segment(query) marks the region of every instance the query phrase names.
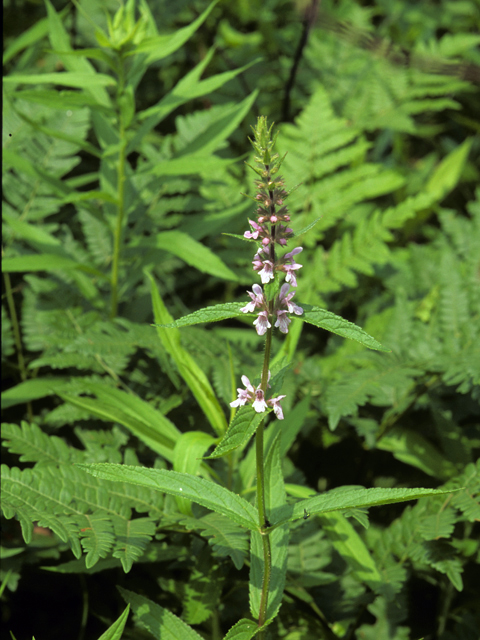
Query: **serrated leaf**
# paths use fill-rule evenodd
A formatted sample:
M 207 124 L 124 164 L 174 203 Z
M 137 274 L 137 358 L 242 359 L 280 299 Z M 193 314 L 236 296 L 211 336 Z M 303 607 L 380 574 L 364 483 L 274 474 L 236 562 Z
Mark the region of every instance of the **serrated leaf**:
M 205 459 L 217 458 L 226 455 L 249 440 L 265 417 L 266 413 L 257 413 L 251 405 L 241 406 L 237 412 L 233 420 L 230 424 L 227 431 L 221 441 L 212 453 Z
M 391 350 L 385 347 L 362 329 L 356 325 L 333 313 L 321 308 L 305 304 L 298 303 L 304 309 L 304 313 L 300 318 L 305 321 L 316 326 L 346 338 L 354 340 L 371 349 L 386 352 L 391 352 Z
M 130 604 L 135 615 L 140 624 L 152 634 L 154 638 L 160 638 L 163 640 L 203 640 L 201 636 L 182 620 L 169 611 L 145 597 L 118 586 L 119 591 L 126 602 Z
M 107 463 L 85 465 L 76 465 L 96 477 L 119 482 L 125 482 L 142 486 L 176 496 L 189 499 L 211 510 L 221 514 L 249 529 L 258 530 L 258 514 L 256 508 L 243 498 L 212 482 L 186 474 L 160 469 L 152 469 Z
M 290 521 L 298 520 L 304 517 L 305 510 L 309 515 L 326 513 L 358 507 L 369 507 L 408 501 L 430 496 L 452 493 L 452 490 L 416 488 L 373 488 L 369 489 L 359 488 L 349 489 L 336 490 L 315 496 L 298 502 L 294 505 L 289 505 L 282 510 L 281 520 L 273 525 L 278 526 Z
M 220 304 L 201 309 L 180 318 L 174 322 L 160 325 L 154 324 L 153 326 L 168 328 L 178 328 L 202 323 L 215 322 L 243 315 L 241 308 L 245 306 L 245 303 L 241 302 L 237 302 L 233 303 L 228 303 Z
M 100 636 L 98 640 L 121 640 L 125 625 L 127 621 L 130 609 L 129 603 L 126 608 L 116 621 Z
M 223 640 L 251 640 L 258 632 L 260 630 L 257 623 L 247 619 L 241 619 L 231 628 L 225 636 Z M 265 628 L 268 624 L 262 626 L 262 628 Z

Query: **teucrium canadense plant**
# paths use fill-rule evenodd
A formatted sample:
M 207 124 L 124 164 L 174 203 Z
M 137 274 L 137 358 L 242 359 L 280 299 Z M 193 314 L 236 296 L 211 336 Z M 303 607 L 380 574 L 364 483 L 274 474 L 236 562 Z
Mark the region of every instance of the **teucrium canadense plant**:
M 296 273 L 301 266 L 294 259 L 303 249 L 298 247 L 285 251 L 288 243 L 295 235 L 285 201 L 289 195 L 278 172 L 282 161 L 274 151 L 276 136 L 272 138 L 272 126 L 268 127 L 266 118 L 260 117 L 254 130 L 253 144 L 256 166 L 251 168 L 257 173 L 255 202 L 257 220 L 249 220 L 251 229 L 244 234 L 245 239 L 256 244 L 253 267 L 260 277 L 263 287 L 256 282 L 248 293 L 251 300 L 244 306 L 233 303 L 218 305 L 188 315 L 172 323 L 159 324 L 158 328 L 162 333 L 182 326 L 231 318 L 243 314 L 257 314 L 253 323 L 259 336 L 265 336 L 264 357 L 258 384 L 253 384 L 246 376 L 242 376 L 243 388 L 238 388 L 238 398 L 231 402 L 231 406 L 240 408 L 213 452 L 207 459 L 229 456 L 255 433 L 256 505 L 215 481 L 199 478 L 191 474 L 162 469 L 152 469 L 107 463 L 77 465 L 98 478 L 135 484 L 194 502 L 221 515 L 250 532 L 250 609 L 257 626 L 245 619 L 238 622 L 247 633 L 243 637 L 263 639 L 281 606 L 287 568 L 287 554 L 290 523 L 333 512 L 404 501 L 445 492 L 431 489 L 354 489 L 314 495 L 294 503 L 288 503 L 281 467 L 281 422 L 275 422 L 273 441 L 265 457 L 265 420 L 271 411 L 279 421 L 285 418 L 280 402 L 286 396 L 279 393 L 283 370 L 271 379 L 269 367 L 271 355 L 272 335 L 275 328 L 287 335 L 292 318 L 298 316 L 314 325 L 355 340 L 371 348 L 383 351 L 389 351 L 357 326 L 325 310 L 307 304 L 305 309 L 291 301 L 297 284 Z M 225 638 L 235 638 L 237 624 Z M 277 395 L 269 394 L 270 379 Z

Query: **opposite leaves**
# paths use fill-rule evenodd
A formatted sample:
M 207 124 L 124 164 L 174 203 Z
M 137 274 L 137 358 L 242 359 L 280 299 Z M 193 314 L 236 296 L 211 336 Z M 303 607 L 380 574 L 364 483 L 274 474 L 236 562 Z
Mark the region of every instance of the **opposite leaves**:
M 342 337 L 354 340 L 370 349 L 386 352 L 391 351 L 384 346 L 358 326 L 333 313 L 321 308 L 301 303 L 304 313 L 300 316 L 291 315 L 293 320 L 297 317 L 311 324 L 336 334 Z M 235 302 L 216 305 L 198 310 L 179 319 L 172 323 L 155 325 L 164 328 L 178 328 L 203 323 L 215 322 L 244 315 L 241 309 L 245 306 L 245 302 Z

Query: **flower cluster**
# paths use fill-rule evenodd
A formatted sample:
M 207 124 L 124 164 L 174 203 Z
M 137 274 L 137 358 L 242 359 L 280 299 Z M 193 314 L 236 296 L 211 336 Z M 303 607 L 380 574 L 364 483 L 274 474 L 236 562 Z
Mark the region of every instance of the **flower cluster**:
M 254 271 L 258 273 L 263 285 L 271 286 L 268 291 L 258 284 L 254 284 L 251 291 L 247 292 L 251 300 L 240 310 L 245 313 L 259 312 L 253 323 L 260 337 L 272 329 L 272 325 L 287 335 L 291 320 L 288 314 L 303 315 L 303 309 L 291 301 L 296 292 L 289 289 L 297 286 L 296 273 L 302 266 L 295 261 L 295 256 L 302 252 L 303 247 L 297 247 L 282 256 L 277 256 L 276 249 L 285 247 L 294 234 L 288 225 L 290 218 L 285 201 L 288 196 L 283 179 L 276 175 L 281 165 L 278 154 L 271 153 L 276 139 L 271 137 L 272 127 L 268 128 L 265 118 L 259 118 L 257 126 L 254 130 L 255 138 L 251 141 L 256 153 L 255 159 L 257 166 L 252 168 L 260 178 L 255 182 L 258 194 L 253 198 L 258 207 L 255 211 L 257 220 L 249 220 L 250 229 L 244 233 L 244 237 L 257 242 L 257 249 L 252 262 Z M 242 379 L 246 388 L 238 390 L 238 397 L 230 406 L 235 407 L 252 402 L 254 409 L 258 412 L 265 411 L 268 406 L 273 408 L 278 418 L 283 419 L 283 413 L 279 402 L 285 395 L 265 401 L 264 392 L 260 387 L 254 388 L 244 375 Z M 286 281 L 280 287 L 278 281 L 282 273 Z
M 278 419 L 284 419 L 282 408 L 280 404 L 280 400 L 287 396 L 281 395 L 266 401 L 265 399 L 264 392 L 261 388 L 261 386 L 255 387 L 251 384 L 247 376 L 242 376 L 242 381 L 245 386 L 245 389 L 239 388 L 237 389 L 238 395 L 237 399 L 229 404 L 234 407 L 242 406 L 253 401 L 253 407 L 257 413 L 264 412 L 268 407 L 272 407 Z

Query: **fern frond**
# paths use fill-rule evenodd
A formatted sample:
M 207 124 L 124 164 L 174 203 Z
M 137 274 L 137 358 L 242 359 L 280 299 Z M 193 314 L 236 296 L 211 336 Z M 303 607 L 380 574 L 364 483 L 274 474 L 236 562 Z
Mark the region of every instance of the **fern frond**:
M 56 436 L 49 436 L 42 431 L 36 424 L 32 424 L 22 421 L 21 427 L 14 424 L 2 423 L 2 433 L 3 445 L 8 448 L 11 453 L 20 454 L 20 461 L 25 462 L 36 462 L 40 465 L 44 465 L 71 464 L 84 461 L 85 457 L 83 453 L 69 446 L 60 438 Z

